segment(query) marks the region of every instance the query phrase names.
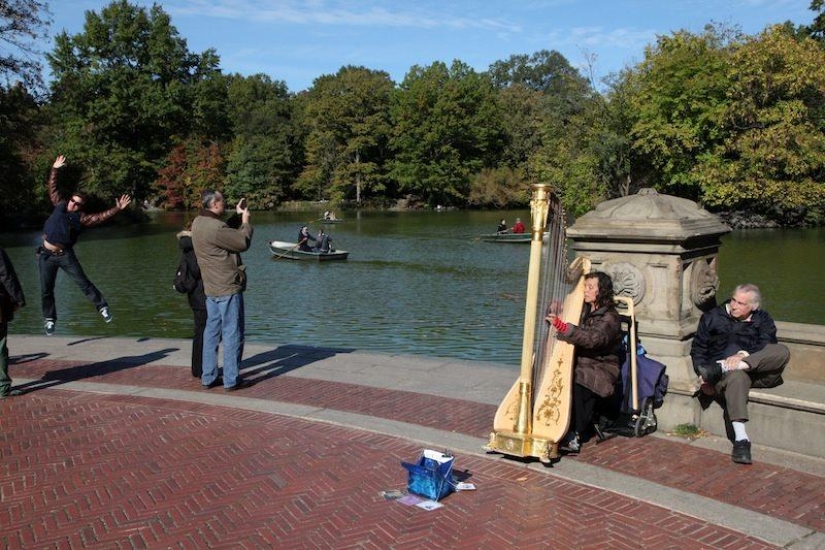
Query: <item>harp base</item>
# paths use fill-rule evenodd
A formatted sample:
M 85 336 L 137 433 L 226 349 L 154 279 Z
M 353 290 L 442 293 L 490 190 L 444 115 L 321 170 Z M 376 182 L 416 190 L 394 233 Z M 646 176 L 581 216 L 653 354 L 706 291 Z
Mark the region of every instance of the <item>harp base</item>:
M 525 457 L 533 457 L 537 458 L 544 463 L 550 463 L 551 461 L 560 457 L 558 450 L 558 444 L 548 439 L 538 438 L 531 435 L 505 431 L 495 431 L 490 434 L 489 443 L 484 447 L 486 450 L 514 456 Z

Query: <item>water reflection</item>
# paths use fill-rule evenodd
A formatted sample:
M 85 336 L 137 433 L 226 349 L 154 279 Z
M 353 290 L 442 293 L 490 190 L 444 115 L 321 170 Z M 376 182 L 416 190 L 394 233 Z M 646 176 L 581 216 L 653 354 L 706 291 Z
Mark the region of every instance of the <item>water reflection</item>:
M 520 360 L 529 246 L 481 242 L 475 236 L 493 231 L 500 219 L 529 218 L 529 212 L 487 212 L 345 212 L 346 223 L 323 226 L 333 239 L 333 247 L 350 250 L 349 260 L 321 264 L 273 258 L 266 243 L 271 239 L 294 241 L 299 226 L 318 217 L 316 213 L 253 213 L 254 237 L 252 248 L 243 255 L 250 276 L 247 297 L 247 340 L 284 344 L 305 344 L 467 359 L 517 365 Z M 170 288 L 179 255 L 175 235 L 192 214 L 158 212 L 149 223 L 86 230 L 76 249 L 86 272 L 107 297 L 116 319 L 107 326 L 65 274 L 59 274 L 57 288 L 58 334 L 168 337 L 191 336 L 191 314 L 184 297 Z M 737 282 L 750 281 L 764 287 L 767 308 L 777 319 L 825 324 L 825 282 L 816 277 L 804 259 L 822 257 L 823 230 L 738 232 L 724 238 L 720 255 L 721 293 L 727 295 Z M 12 333 L 42 333 L 37 269 L 34 254 L 38 232 L 2 235 L 0 241 L 14 261 L 29 301 L 12 327 Z

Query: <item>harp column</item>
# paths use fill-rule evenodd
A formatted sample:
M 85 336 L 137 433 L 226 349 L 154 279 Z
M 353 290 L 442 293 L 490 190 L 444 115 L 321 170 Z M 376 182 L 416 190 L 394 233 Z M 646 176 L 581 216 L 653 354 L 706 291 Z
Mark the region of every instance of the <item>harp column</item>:
M 638 194 L 606 201 L 577 220 L 567 231 L 576 255 L 589 258 L 593 269 L 611 274 L 617 294 L 632 298 L 638 323 L 638 335 L 651 356 L 667 365 L 670 382 L 668 397 L 659 413 L 660 424 L 667 429 L 682 423 L 694 422 L 697 413 L 692 395 L 697 388 L 689 354 L 692 339 L 702 312 L 715 304 L 719 283 L 716 267 L 721 237 L 731 231 L 717 216 L 706 211 L 692 201 L 658 193 L 652 189 L 641 189 Z

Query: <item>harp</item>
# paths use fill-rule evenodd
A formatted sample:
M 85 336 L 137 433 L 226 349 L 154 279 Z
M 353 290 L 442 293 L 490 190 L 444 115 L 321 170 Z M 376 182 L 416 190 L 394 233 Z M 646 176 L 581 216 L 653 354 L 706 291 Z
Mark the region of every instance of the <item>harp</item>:
M 531 213 L 532 221 L 523 342 L 519 377 L 507 394 L 497 410 L 487 450 L 522 457 L 535 457 L 545 463 L 559 457 L 558 443 L 567 431 L 570 419 L 574 349 L 572 345 L 557 339 L 554 330 L 550 330 L 545 318 L 548 313 L 554 313 L 566 322 L 579 323 L 583 308 L 584 292 L 584 275 L 590 271 L 590 261 L 584 258 L 577 258 L 568 266 L 565 239 L 565 216 L 560 204 L 547 184 L 532 185 Z

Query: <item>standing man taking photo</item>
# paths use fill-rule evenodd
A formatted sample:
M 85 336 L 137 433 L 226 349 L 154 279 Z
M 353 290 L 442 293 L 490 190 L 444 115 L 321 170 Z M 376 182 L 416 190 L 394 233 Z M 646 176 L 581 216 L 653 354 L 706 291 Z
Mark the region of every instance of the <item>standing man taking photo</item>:
M 249 222 L 250 214 L 244 198 L 240 200 L 234 211 L 240 216 L 241 225 L 235 229 L 222 219 L 225 212 L 225 199 L 220 191 L 210 190 L 202 194 L 202 210 L 192 223 L 192 240 L 197 261 L 200 268 L 206 296 L 207 320 L 203 338 L 203 358 L 201 382 L 205 388 L 218 386 L 218 348 L 222 341 L 224 346 L 223 377 L 224 390 L 230 392 L 253 384 L 240 378 L 239 371 L 244 345 L 244 308 L 243 293 L 246 288 L 246 272 L 239 253 L 247 250 L 251 244 L 253 229 Z
M 79 193 L 71 194 L 69 200 L 63 200 L 57 189 L 57 177 L 59 169 L 65 165 L 65 157 L 61 155 L 57 157 L 53 164 L 48 182 L 48 191 L 54 210 L 43 226 L 42 244 L 38 249 L 38 264 L 40 279 L 42 309 L 45 320 L 44 327 L 47 335 L 54 335 L 57 319 L 54 290 L 58 270 L 63 269 L 76 283 L 88 300 L 92 302 L 106 323 L 112 322 L 113 317 L 109 310 L 108 303 L 101 293 L 86 275 L 76 256 L 73 248 L 83 228 L 100 224 L 126 208 L 131 201 L 131 197 L 125 194 L 116 200 L 116 205 L 108 210 L 94 214 L 84 213 L 85 198 Z

